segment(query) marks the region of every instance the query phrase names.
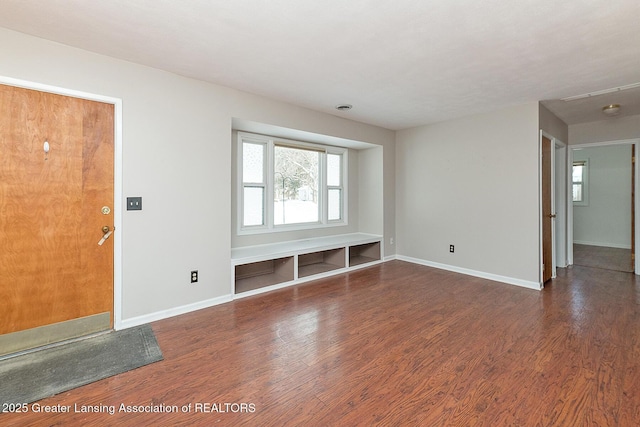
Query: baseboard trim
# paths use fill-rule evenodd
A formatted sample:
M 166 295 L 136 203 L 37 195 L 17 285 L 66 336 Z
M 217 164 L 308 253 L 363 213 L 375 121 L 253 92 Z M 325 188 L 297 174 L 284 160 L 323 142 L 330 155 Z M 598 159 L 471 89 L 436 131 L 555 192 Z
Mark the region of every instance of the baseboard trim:
M 396 259 L 439 269 L 490 280 L 526 288 L 536 290 L 542 290 L 540 283 L 513 278 L 464 268 L 440 263 L 420 259 L 401 255 L 396 255 Z
M 631 249 L 631 245 L 608 243 L 594 242 L 582 241 L 574 240 L 574 244 L 586 245 L 590 246 L 605 247 L 623 249 Z
M 399 260 L 413 263 L 467 275 L 486 279 L 536 290 L 541 290 L 542 288 L 539 283 L 527 281 L 459 267 L 434 262 L 396 254 L 384 258 L 384 260 L 371 264 L 363 265 L 363 268 L 371 265 L 394 260 Z M 193 303 L 127 319 L 123 319 L 117 330 L 125 329 L 180 315 L 233 301 L 234 297 L 232 294 Z
M 233 300 L 231 294 L 219 297 L 205 300 L 194 303 L 159 311 L 152 313 L 127 319 L 123 319 L 118 330 L 125 329 L 156 321 L 207 308 L 229 302 Z

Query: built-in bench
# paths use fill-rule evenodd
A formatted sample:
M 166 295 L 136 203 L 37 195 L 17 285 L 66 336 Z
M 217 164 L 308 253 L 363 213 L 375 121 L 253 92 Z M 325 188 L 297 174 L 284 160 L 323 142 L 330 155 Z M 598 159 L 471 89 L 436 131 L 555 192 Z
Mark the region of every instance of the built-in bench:
M 382 236 L 362 233 L 347 234 L 314 238 L 270 244 L 235 248 L 231 250 L 233 293 L 237 296 L 247 296 L 344 272 L 381 262 L 382 258 Z

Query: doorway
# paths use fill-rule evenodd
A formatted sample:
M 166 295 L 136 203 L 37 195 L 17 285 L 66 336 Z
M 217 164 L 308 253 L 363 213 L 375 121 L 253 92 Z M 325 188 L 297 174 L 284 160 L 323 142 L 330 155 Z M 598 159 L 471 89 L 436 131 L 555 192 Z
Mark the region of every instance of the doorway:
M 0 229 L 4 247 L 0 259 L 0 349 L 6 354 L 113 328 L 119 321 L 119 304 L 114 302 L 120 286 L 119 273 L 119 243 L 113 230 L 121 220 L 114 190 L 119 174 L 115 172 L 116 147 L 121 139 L 115 117 L 120 115 L 120 103 L 107 99 L 92 100 L 82 94 L 4 78 L 0 83 L 0 151 L 4 154 L 0 160 L 0 207 L 3 219 Z
M 540 135 L 540 227 L 540 277 L 542 286 L 551 279 L 556 277 L 556 267 L 567 267 L 567 214 L 565 201 L 567 196 L 566 176 L 567 172 L 567 144 L 541 130 Z
M 571 146 L 570 155 L 570 167 L 577 172 L 571 177 L 572 189 L 568 204 L 571 237 L 570 254 L 571 264 L 625 272 L 637 272 L 635 253 L 635 243 L 637 239 L 635 223 L 636 202 L 634 193 L 637 182 L 637 166 L 633 161 L 633 153 L 639 140 L 624 140 Z

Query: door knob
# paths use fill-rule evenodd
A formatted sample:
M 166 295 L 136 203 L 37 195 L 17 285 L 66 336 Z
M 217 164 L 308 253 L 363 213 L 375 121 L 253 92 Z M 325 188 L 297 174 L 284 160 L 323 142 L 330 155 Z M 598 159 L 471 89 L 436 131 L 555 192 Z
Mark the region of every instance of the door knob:
M 110 237 L 113 232 L 114 231 L 109 229 L 111 228 L 108 226 L 104 226 L 103 225 L 102 230 L 104 234 L 103 236 L 98 243 L 99 246 L 102 246 L 105 241 Z
M 556 218 L 556 214 L 549 214 L 549 218 Z

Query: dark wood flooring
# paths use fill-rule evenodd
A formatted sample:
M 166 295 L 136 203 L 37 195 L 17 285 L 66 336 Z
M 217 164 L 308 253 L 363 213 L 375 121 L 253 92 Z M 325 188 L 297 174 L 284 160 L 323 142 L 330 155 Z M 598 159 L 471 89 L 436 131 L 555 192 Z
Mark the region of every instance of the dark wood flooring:
M 640 419 L 640 285 L 634 274 L 582 267 L 558 269 L 558 276 L 541 292 L 398 261 L 393 261 L 354 272 L 244 299 L 152 323 L 166 360 L 40 401 L 39 405 L 96 406 L 115 406 L 116 414 L 50 413 L 1 414 L 0 425 L 77 425 L 326 426 L 637 426 Z M 178 413 L 117 413 L 120 405 L 192 406 Z M 228 412 L 196 412 L 196 404 L 205 404 Z
M 574 265 L 576 265 L 614 270 L 628 272 L 633 272 L 634 268 L 631 256 L 631 250 L 627 249 L 606 247 L 577 244 L 573 244 L 574 256 Z

